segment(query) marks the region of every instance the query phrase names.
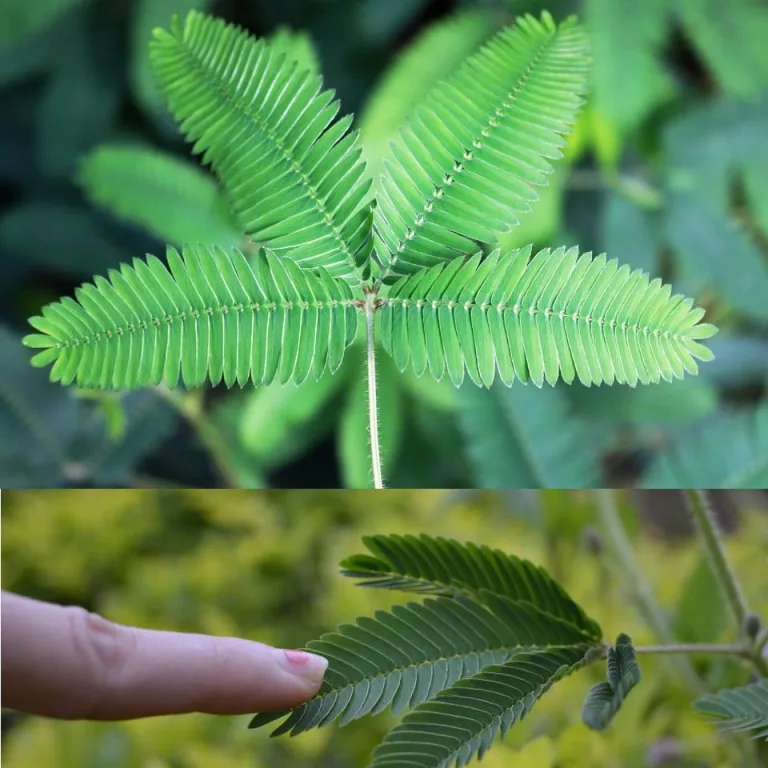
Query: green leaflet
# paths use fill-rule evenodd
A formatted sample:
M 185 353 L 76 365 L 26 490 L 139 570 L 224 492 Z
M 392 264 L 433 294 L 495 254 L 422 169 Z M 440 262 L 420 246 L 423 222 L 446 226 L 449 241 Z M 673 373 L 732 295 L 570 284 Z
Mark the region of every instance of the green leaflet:
M 244 238 L 226 208 L 214 180 L 195 165 L 154 149 L 141 147 L 103 145 L 85 158 L 78 173 L 78 182 L 93 202 L 113 211 L 116 215 L 143 227 L 160 239 L 178 246 L 187 243 L 216 244 L 225 248 L 239 245 Z
M 450 75 L 473 53 L 492 31 L 492 18 L 485 9 L 469 9 L 457 13 L 433 24 L 406 49 L 386 72 L 366 104 L 360 120 L 361 138 L 371 174 L 376 178 L 384 169 L 384 160 L 391 141 L 397 138 L 398 130 L 413 110 L 439 81 Z
M 366 275 L 371 247 L 370 179 L 366 177 L 356 133 L 348 133 L 351 117 L 333 122 L 340 106 L 330 91 L 321 91 L 322 80 L 273 50 L 266 41 L 253 39 L 240 29 L 192 11 L 183 23 L 176 18 L 170 31 L 158 30 L 150 52 L 154 72 L 172 111 L 197 153 L 213 167 L 226 191 L 233 212 L 248 235 L 280 256 L 291 258 L 304 267 L 320 267 L 355 284 Z
M 198 386 L 205 382 L 245 385 L 249 379 L 255 384 L 305 380 L 339 368 L 346 348 L 354 340 L 357 327 L 357 312 L 349 287 L 321 270 L 306 273 L 290 260 L 282 261 L 269 251 L 260 251 L 249 263 L 240 251 L 199 246 L 185 248 L 181 257 L 172 247 L 167 252 L 169 268 L 153 256 L 109 272 L 110 281 L 100 277 L 76 290 L 77 302 L 68 297 L 43 309 L 42 315 L 29 321 L 40 332 L 24 338 L 25 345 L 43 350 L 32 359 L 35 366 L 52 364 L 51 380 L 83 387 L 105 389 L 130 389 L 164 382 L 172 388 L 181 380 L 187 386 Z
M 755 739 L 762 739 L 768 741 L 768 679 L 762 678 L 756 682 L 745 686 L 721 691 L 701 697 L 695 705 L 698 710 L 716 720 L 718 725 L 722 730 L 730 732 L 745 732 Z
M 590 691 L 584 703 L 582 711 L 582 722 L 594 730 L 604 730 L 612 721 L 629 693 L 641 680 L 641 672 L 637 663 L 636 654 L 629 636 L 625 634 L 619 634 L 615 647 L 609 648 L 607 658 L 608 680 L 594 686 Z
M 368 714 L 376 714 L 391 707 L 393 715 L 412 709 L 375 751 L 372 766 L 411 768 L 463 766 L 476 755 L 481 758 L 497 736 L 527 714 L 537 699 L 558 679 L 605 655 L 600 629 L 540 567 L 490 548 L 425 536 L 378 535 L 363 539 L 371 554 L 351 557 L 341 563 L 345 575 L 362 579 L 364 585 L 438 595 L 418 603 L 408 603 L 343 626 L 307 645 L 307 649 L 328 659 L 329 666 L 317 697 L 291 711 L 255 715 L 250 727 L 260 727 L 288 716 L 272 735 L 296 734 L 340 720 L 341 726 Z
M 528 714 L 535 703 L 556 682 L 593 660 L 593 648 L 576 647 L 537 653 L 519 653 L 505 664 L 488 667 L 474 677 L 459 682 L 430 701 L 420 706 L 391 731 L 375 751 L 370 768 L 462 768 L 476 756 L 481 759 L 498 735 L 504 736 L 511 726 Z
M 648 488 L 693 488 L 697 487 L 720 488 L 762 488 L 768 485 L 768 404 L 762 404 L 757 407 L 719 416 L 688 431 L 666 450 L 660 453 L 643 477 L 642 486 Z M 722 446 L 729 446 L 725 453 Z
M 357 579 L 365 586 L 429 594 L 451 595 L 467 592 L 485 600 L 486 593 L 537 606 L 551 615 L 572 624 L 597 641 L 602 635 L 600 628 L 544 570 L 530 562 L 488 547 L 442 538 L 389 535 L 376 535 L 362 538 L 370 554 L 352 556 L 341 562 L 342 574 Z
M 604 442 L 599 430 L 578 418 L 565 393 L 557 387 L 540 390 L 517 383 L 507 389 L 497 382 L 488 392 L 467 384 L 459 390 L 459 422 L 465 437 L 466 451 L 473 467 L 475 486 L 479 488 L 594 488 L 603 485 L 599 458 Z M 646 388 L 628 391 L 638 392 Z
M 496 250 L 484 259 L 479 255 L 436 265 L 396 282 L 383 300 L 378 315 L 379 338 L 401 371 L 410 364 L 419 377 L 428 369 L 436 379 L 447 375 L 458 387 L 466 370 L 475 385 L 490 387 L 497 375 L 508 386 L 516 379 L 541 387 L 545 381 L 553 385 L 560 377 L 569 383 L 577 379 L 586 385 L 618 382 L 634 385 L 678 378 L 698 372 L 696 359 L 709 360 L 713 355 L 698 341 L 717 333 L 713 325 L 699 324 L 704 312 L 656 279 L 651 281 L 645 273 L 589 253 L 579 255 L 577 249 L 542 250 L 531 259 L 531 247 L 503 254 Z
M 531 185 L 543 185 L 551 168 L 549 160 L 561 157 L 562 135 L 574 119 L 586 86 L 588 60 L 584 32 L 571 21 L 557 27 L 546 13 L 539 22 L 529 15 L 518 20 L 517 26 L 499 32 L 482 50 L 467 60 L 456 73 L 435 88 L 411 116 L 392 148 L 378 192 L 375 219 L 376 252 L 387 281 L 477 250 L 477 242 L 494 243 L 497 234 L 515 223 L 515 212 L 527 211 L 536 195 Z

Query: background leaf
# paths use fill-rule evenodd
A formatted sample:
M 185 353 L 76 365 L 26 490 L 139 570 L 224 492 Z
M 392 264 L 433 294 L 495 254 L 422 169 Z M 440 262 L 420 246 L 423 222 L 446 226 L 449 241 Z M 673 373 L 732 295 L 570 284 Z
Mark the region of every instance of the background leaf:
M 592 430 L 570 415 L 566 395 L 556 388 L 539 389 L 515 383 L 510 389 L 497 384 L 488 393 L 470 385 L 463 387 L 459 397 L 459 417 L 467 443 L 467 451 L 472 460 L 478 487 L 491 488 L 520 487 L 593 487 L 600 484 L 599 439 Z
M 89 0 L 38 0 L 34 3 L 30 3 L 23 0 L 4 0 L 0 10 L 0 46 L 6 46 L 23 40 L 45 30 L 61 17 Z
M 112 211 L 119 217 L 142 227 L 163 242 L 179 246 L 200 243 L 229 247 L 241 245 L 244 238 L 227 209 L 226 204 L 214 180 L 195 164 L 152 149 L 136 146 L 102 145 L 83 160 L 78 175 L 78 181 L 90 199 L 96 204 Z
M 722 414 L 683 435 L 665 451 L 656 458 L 649 468 L 643 480 L 644 488 L 675 488 L 696 487 L 723 488 L 759 488 L 768 483 L 768 405 L 763 404 L 754 409 L 747 409 L 729 414 Z M 722 451 L 721 446 L 729 446 L 727 451 Z

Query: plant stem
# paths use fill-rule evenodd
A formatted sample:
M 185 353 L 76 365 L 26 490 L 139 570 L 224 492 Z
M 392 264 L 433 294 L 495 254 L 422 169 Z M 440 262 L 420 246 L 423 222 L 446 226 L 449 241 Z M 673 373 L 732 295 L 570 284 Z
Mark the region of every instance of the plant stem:
M 609 490 L 595 490 L 599 516 L 616 560 L 624 571 L 635 601 L 643 617 L 660 641 L 667 647 L 673 646 L 673 636 L 666 616 L 654 598 L 651 588 L 635 559 L 631 543 L 620 518 L 613 492 Z M 703 690 L 702 683 L 688 659 L 680 658 L 677 663 L 681 672 L 692 689 L 698 692 Z
M 713 567 L 715 575 L 725 594 L 726 598 L 737 621 L 740 633 L 744 633 L 744 624 L 748 609 L 739 584 L 733 571 L 728 562 L 719 528 L 703 491 L 690 490 L 685 492 L 692 515 L 701 534 L 705 549 Z
M 752 651 L 748 646 L 736 644 L 681 643 L 681 644 L 634 646 L 636 653 L 657 654 L 672 654 L 676 653 L 685 654 L 723 654 L 740 656 L 750 658 L 752 657 Z
M 175 408 L 179 413 L 194 429 L 200 441 L 207 450 L 221 477 L 229 488 L 238 488 L 242 485 L 237 472 L 231 465 L 229 455 L 229 449 L 223 437 L 217 427 L 208 418 L 203 409 L 200 398 L 189 393 L 178 392 L 170 390 L 165 387 L 155 387 L 154 390 Z
M 370 448 L 374 486 L 375 489 L 383 489 L 383 483 L 381 457 L 379 438 L 376 367 L 374 332 L 375 301 L 376 293 L 372 292 L 366 292 L 365 310 L 366 324 L 367 370 Z

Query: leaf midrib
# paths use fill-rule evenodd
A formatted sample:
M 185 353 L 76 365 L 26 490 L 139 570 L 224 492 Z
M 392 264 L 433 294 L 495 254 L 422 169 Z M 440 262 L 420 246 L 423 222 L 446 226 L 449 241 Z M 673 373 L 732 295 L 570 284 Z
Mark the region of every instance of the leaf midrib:
M 459 581 L 454 585 L 449 585 L 436 581 L 408 576 L 392 571 L 373 572 L 369 575 L 363 575 L 362 571 L 348 574 L 355 578 L 368 580 L 361 585 L 374 588 L 397 589 L 401 591 L 410 591 L 416 594 L 428 594 L 442 596 L 454 596 L 461 595 L 474 601 L 480 600 L 477 590 Z M 589 630 L 564 617 L 556 615 L 530 601 L 523 598 L 515 598 L 502 592 L 497 592 L 485 587 L 484 590 L 504 599 L 535 610 L 546 615 L 550 618 L 560 622 L 585 635 L 585 642 L 592 640 L 598 643 L 599 639 L 589 634 Z M 374 583 L 375 578 L 397 579 L 412 586 L 391 587 Z M 427 589 L 417 589 L 421 584 Z
M 410 669 L 418 669 L 429 666 L 433 666 L 441 662 L 448 662 L 456 660 L 462 660 L 474 654 L 478 656 L 488 653 L 497 653 L 505 651 L 512 655 L 516 652 L 541 652 L 573 649 L 582 647 L 586 649 L 590 647 L 599 647 L 599 641 L 589 642 L 586 637 L 583 641 L 550 645 L 539 644 L 535 645 L 502 645 L 445 656 L 438 657 L 420 662 L 395 667 L 388 671 L 382 671 L 374 675 L 362 677 L 358 680 L 350 681 L 342 686 L 330 688 L 320 692 L 315 698 L 322 698 L 339 693 L 347 688 L 352 687 L 400 672 Z M 508 659 L 501 664 L 508 663 Z M 480 667 L 480 671 L 486 667 Z M 485 666 L 492 666 L 492 663 Z M 464 677 L 459 679 L 468 679 Z
M 169 326 L 177 322 L 181 324 L 191 319 L 196 322 L 206 315 L 210 317 L 217 313 L 224 316 L 232 312 L 243 312 L 247 310 L 273 312 L 280 310 L 296 310 L 303 312 L 313 309 L 320 311 L 352 306 L 359 310 L 358 303 L 355 299 L 340 300 L 291 302 L 262 302 L 223 304 L 219 306 L 167 314 L 162 318 L 153 316 L 124 327 L 106 328 L 91 335 L 74 337 L 63 342 L 59 341 L 53 346 L 62 349 L 87 345 L 91 343 L 109 342 L 115 337 L 134 334 L 142 335 L 153 325 L 158 328 L 164 323 Z
M 517 303 L 512 304 L 505 302 L 496 303 L 468 301 L 417 299 L 417 300 L 395 298 L 381 299 L 381 306 L 409 308 L 435 310 L 446 308 L 452 311 L 468 311 L 472 309 L 479 309 L 486 313 L 490 310 L 495 310 L 500 314 L 511 311 L 518 315 L 527 313 L 533 316 L 543 315 L 547 318 L 566 319 L 572 319 L 578 323 L 595 324 L 613 329 L 618 328 L 625 331 L 640 333 L 646 336 L 652 335 L 678 341 L 688 338 L 682 334 L 663 330 L 663 324 L 656 327 L 649 325 L 640 326 L 636 324 L 619 323 L 615 320 L 606 320 L 603 316 L 596 318 L 590 315 L 581 315 L 577 312 L 569 313 L 561 310 L 555 311 L 549 307 L 545 309 L 533 306 L 529 307 L 523 307 Z

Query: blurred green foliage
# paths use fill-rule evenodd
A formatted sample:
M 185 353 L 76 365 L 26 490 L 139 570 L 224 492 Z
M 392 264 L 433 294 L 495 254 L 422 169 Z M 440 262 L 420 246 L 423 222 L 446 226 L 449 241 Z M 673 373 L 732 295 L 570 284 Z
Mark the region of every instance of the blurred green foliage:
M 722 330 L 711 346 L 717 357 L 695 378 L 647 389 L 566 387 L 541 394 L 519 385 L 487 393 L 381 372 L 386 481 L 400 487 L 590 486 L 610 483 L 760 487 L 768 482 L 768 74 L 768 6 L 760 0 L 547 0 L 120 0 L 3 0 L 0 4 L 0 264 L 0 458 L 0 486 L 121 485 L 364 486 L 369 481 L 360 406 L 362 366 L 352 354 L 336 382 L 240 391 L 207 391 L 200 403 L 152 391 L 108 400 L 82 399 L 49 383 L 45 373 L 28 368 L 28 352 L 17 348 L 25 318 L 87 277 L 147 252 L 161 253 L 164 242 L 206 241 L 226 246 L 240 241 L 212 177 L 192 161 L 152 82 L 146 53 L 150 30 L 195 7 L 242 24 L 324 75 L 347 111 L 357 111 L 366 156 L 375 171 L 391 136 L 417 100 L 500 25 L 546 7 L 558 18 L 576 12 L 587 23 L 594 49 L 593 89 L 561 164 L 532 213 L 503 238 L 506 247 L 576 243 L 659 275 L 698 301 Z M 91 460 L 112 438 L 122 461 L 116 471 Z M 725 464 L 728 471 L 692 475 L 690 468 Z M 124 434 L 109 437 L 115 417 L 125 421 Z M 158 416 L 139 423 L 133 410 Z M 740 446 L 737 459 L 728 455 L 729 444 Z
M 375 533 L 431 533 L 495 546 L 545 566 L 611 635 L 626 630 L 639 645 L 657 641 L 633 607 L 626 577 L 605 555 L 594 532 L 595 512 L 592 496 L 584 492 L 545 491 L 540 494 L 453 494 L 437 491 L 369 493 L 319 491 L 246 493 L 237 491 L 21 491 L 3 493 L 2 587 L 33 597 L 83 605 L 115 621 L 153 628 L 239 636 L 295 648 L 342 623 L 409 598 L 386 591 L 361 589 L 338 575 L 337 562 L 360 549 L 360 535 Z M 111 724 L 53 721 L 4 713 L 3 759 L 8 768 L 260 768 L 357 768 L 394 722 L 387 713 L 340 729 L 331 726 L 295 738 L 270 740 L 266 732 L 247 730 L 248 717 L 177 716 Z M 695 695 L 678 672 L 675 657 L 642 656 L 643 681 L 628 698 L 612 726 L 598 735 L 580 723 L 580 701 L 604 673 L 600 664 L 557 685 L 481 764 L 493 768 L 648 768 L 724 768 L 739 765 L 738 744 L 719 734 L 691 705 Z M 626 503 L 622 510 L 638 560 L 680 641 L 731 641 L 735 632 L 695 541 L 684 539 L 673 543 L 655 534 Z M 768 532 L 764 497 L 735 495 L 741 522 L 726 544 L 751 606 L 765 616 L 768 606 L 764 577 Z M 717 657 L 695 657 L 696 668 L 708 690 L 745 683 L 745 667 Z M 661 498 L 644 494 L 641 508 L 662 505 Z M 676 499 L 671 508 L 685 518 Z

